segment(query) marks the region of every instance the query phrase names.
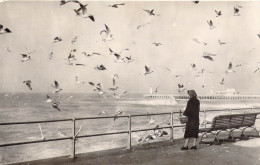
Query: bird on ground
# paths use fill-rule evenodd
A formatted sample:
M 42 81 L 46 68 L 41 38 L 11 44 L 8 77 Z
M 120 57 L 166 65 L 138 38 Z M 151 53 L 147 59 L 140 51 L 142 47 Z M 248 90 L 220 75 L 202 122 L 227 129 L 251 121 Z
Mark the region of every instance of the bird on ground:
M 219 11 L 215 10 L 216 15 L 217 13 L 216 17 L 218 17 L 222 15 L 221 11 Z
M 107 70 L 105 66 L 101 64 L 102 65 L 97 65 L 94 69 L 94 70 L 98 70 L 102 71 Z
M 207 22 L 210 27 L 210 29 L 216 28 L 215 27 L 213 24 L 212 20 L 208 21 Z
M 118 100 L 117 101 L 122 98 L 125 94 L 127 94 L 128 91 L 124 91 L 123 93 L 116 95 L 114 92 L 113 97 L 114 97 Z
M 142 9 L 150 15 L 148 16 L 155 16 L 154 11 L 154 9 L 150 10 Z
M 179 87 L 178 92 L 183 92 L 185 89 L 183 84 L 178 84 L 178 89 Z
M 124 3 L 119 3 L 121 4 L 116 4 L 108 5 L 108 7 L 117 8 L 119 8 L 117 7 L 121 5 L 122 6 L 126 4 Z
M 92 21 L 95 22 L 95 19 L 93 15 L 87 13 L 87 8 L 86 7 L 88 4 L 83 5 L 81 2 L 77 1 L 71 1 L 77 3 L 81 6 L 80 7 L 79 9 L 74 9 L 74 11 L 75 11 L 77 16 L 82 16 L 84 18 L 88 18 Z M 81 10 L 82 13 L 80 13 Z
M 56 93 L 56 94 L 60 92 L 62 90 L 59 86 L 59 84 L 55 79 L 54 84 L 54 85 L 52 84 L 50 85 L 54 88 L 56 89 L 51 93 Z
M 73 38 L 71 42 L 73 44 L 77 41 L 78 37 L 79 36 L 77 36 Z
M 218 42 L 221 46 L 222 45 L 227 43 L 220 41 L 222 40 L 218 40 Z
M 234 16 L 240 16 L 239 11 L 239 9 L 235 7 L 234 8 Z
M 228 66 L 228 70 L 225 71 L 226 74 L 231 73 L 235 73 L 235 70 L 232 70 L 233 66 L 232 68 L 232 62 L 230 62 Z
M 61 109 L 59 107 L 59 103 L 57 102 L 53 102 L 52 105 L 53 108 L 59 111 L 61 111 Z
M 92 57 L 90 56 L 96 55 L 100 56 L 102 54 L 94 52 L 90 54 L 85 53 L 87 52 L 82 52 L 82 54 L 83 54 L 87 57 Z
M 159 46 L 163 44 L 157 42 L 153 42 L 155 43 L 151 43 L 154 44 L 155 46 Z
M 32 83 L 31 80 L 27 80 L 22 82 L 25 83 L 30 90 L 32 90 L 31 83 Z
M 0 34 L 11 33 L 11 30 L 7 28 L 4 28 L 3 25 L 0 24 Z
M 102 41 L 105 41 L 103 42 L 114 40 L 113 35 L 112 33 L 111 35 L 111 31 L 109 27 L 105 24 L 105 28 L 107 29 L 101 31 L 100 34 L 101 36 L 103 32 L 104 33 L 106 34 L 105 38 L 102 39 Z
M 62 41 L 61 37 L 55 37 L 53 43 L 57 42 L 61 42 Z
M 223 77 L 220 83 L 222 85 L 224 85 L 224 79 Z
M 77 84 L 81 84 L 79 83 L 85 84 L 85 82 L 83 80 L 82 82 L 78 80 L 78 76 L 75 77 L 75 81 Z
M 150 74 L 154 72 L 155 71 L 151 71 L 151 69 L 145 65 L 145 71 L 144 75 L 147 76 L 145 75 Z

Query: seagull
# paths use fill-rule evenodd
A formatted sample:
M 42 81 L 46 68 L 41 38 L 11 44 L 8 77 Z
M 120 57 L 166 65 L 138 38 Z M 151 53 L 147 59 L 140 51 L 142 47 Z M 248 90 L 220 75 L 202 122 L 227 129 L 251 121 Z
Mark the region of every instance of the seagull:
M 47 100 L 45 101 L 48 103 L 56 101 L 53 99 L 48 95 L 47 96 Z
M 71 53 L 70 53 L 67 59 L 70 64 L 72 62 L 70 61 L 77 60 L 75 57 L 75 55 L 74 55 Z
M 205 52 L 202 54 L 205 56 L 216 56 L 216 54 Z
M 222 40 L 218 40 L 219 44 L 222 45 L 227 43 L 220 41 Z
M 156 87 L 155 92 L 156 93 L 158 93 L 158 89 L 159 87 L 160 86 Z
M 228 68 L 228 70 L 224 72 L 227 74 L 230 73 L 234 73 L 235 71 L 236 70 L 232 70 L 232 63 L 230 61 Z
M 193 62 L 193 64 L 191 64 L 192 69 L 196 70 L 196 66 Z
M 224 85 L 224 78 L 221 79 L 223 80 L 219 83 L 222 85 Z
M 11 30 L 7 28 L 4 28 L 3 25 L 0 24 L 0 34 L 11 33 Z
M 115 91 L 119 88 L 114 86 L 116 86 L 116 82 L 114 77 L 112 80 L 113 84 L 113 87 L 108 89 L 110 90 L 115 92 Z
M 115 74 L 111 75 L 111 78 L 119 78 L 119 75 L 118 74 Z
M 107 70 L 104 65 L 101 64 L 101 65 L 98 66 L 98 65 L 93 69 L 96 70 L 102 70 L 100 71 L 104 70 L 102 71 Z
M 131 58 L 131 54 L 128 58 L 126 55 L 125 59 L 126 57 L 126 62 L 128 63 L 133 62 L 134 59 Z
M 258 68 L 253 72 L 255 73 L 260 70 L 260 68 Z
M 105 24 L 105 26 L 106 30 L 102 30 L 100 33 L 100 36 L 103 32 L 104 33 L 106 34 L 106 38 L 102 39 L 104 42 L 114 40 L 113 35 L 112 33 L 111 35 L 111 31 L 109 27 Z
M 87 52 L 82 52 L 82 55 L 83 53 L 86 57 L 90 57 L 94 55 L 100 55 L 102 54 L 94 52 L 90 54 L 85 53 Z
M 73 38 L 71 42 L 72 44 L 76 42 L 78 37 L 79 36 L 77 36 Z
M 150 15 L 148 16 L 155 16 L 154 11 L 154 9 L 150 10 L 142 9 Z
M 56 37 L 55 36 L 54 41 L 53 43 L 57 42 L 61 42 L 62 41 L 61 37 Z
M 169 71 L 170 72 L 171 72 L 173 71 L 169 68 L 163 68 Z
M 72 1 L 77 3 L 81 6 L 80 7 L 79 9 L 74 9 L 75 13 L 76 11 L 77 16 L 81 16 L 80 15 L 84 18 L 88 18 L 92 20 L 94 23 L 95 21 L 94 16 L 87 13 L 87 8 L 85 7 L 89 4 L 84 5 L 78 1 Z M 82 14 L 80 14 L 80 10 L 82 10 Z
M 178 89 L 179 87 L 178 92 L 183 92 L 185 89 L 183 84 L 181 85 L 182 84 L 178 84 Z
M 137 26 L 137 30 L 144 26 L 148 24 L 150 24 L 150 22 L 143 24 Z
M 98 115 L 103 115 L 108 113 L 105 111 L 100 112 Z
M 114 117 L 114 122 L 118 117 L 118 116 L 124 113 L 125 112 L 121 110 L 119 106 L 116 108 L 116 113 Z
M 145 71 L 144 75 L 147 76 L 145 75 L 150 74 L 155 71 L 151 71 L 150 68 L 148 68 L 145 64 Z
M 163 44 L 159 43 L 153 42 L 155 43 L 151 43 L 154 44 L 155 46 L 159 46 Z
M 173 75 L 170 77 L 176 77 L 174 78 L 183 77 L 180 75 Z
M 21 62 L 24 62 L 32 59 L 31 58 L 28 54 L 21 54 L 22 56 Z
M 149 121 L 147 125 L 150 125 L 155 123 L 156 122 L 153 118 L 152 116 L 151 116 Z
M 82 82 L 78 80 L 78 76 L 75 77 L 75 82 L 78 84 L 83 83 L 81 84 L 85 84 L 85 82 Z
M 127 48 L 120 51 L 120 53 L 115 52 L 110 48 L 109 47 L 110 54 L 113 54 L 117 59 L 116 58 L 115 62 L 119 62 L 120 63 L 125 62 L 124 58 L 121 58 L 121 54 L 123 51 L 130 50 L 128 49 Z
M 208 44 L 205 42 L 203 42 L 204 46 Z
M 234 16 L 240 16 L 239 11 L 239 9 L 235 7 L 234 8 Z
M 212 20 L 208 21 L 207 22 L 210 27 L 210 29 L 216 28 L 215 27 L 213 24 Z
M 196 4 L 198 4 L 200 2 L 198 1 L 192 1 Z
M 66 0 L 61 0 L 60 3 L 60 5 L 64 5 L 69 2 L 71 2 L 71 0 L 65 1 Z
M 49 55 L 49 56 L 50 61 L 53 57 L 53 53 L 52 51 Z
M 59 86 L 59 84 L 55 79 L 54 84 L 54 85 L 52 84 L 50 85 L 54 88 L 56 89 L 51 93 L 56 93 L 56 94 L 62 90 Z
M 70 96 L 66 99 L 69 100 L 75 96 Z
M 215 11 L 217 15 L 216 17 L 218 17 L 222 15 L 221 11 L 219 11 L 215 10 Z
M 25 83 L 28 87 L 31 91 L 32 90 L 31 83 L 32 83 L 31 80 L 27 80 L 22 82 Z
M 120 3 L 122 4 L 118 4 L 108 5 L 108 7 L 118 8 L 119 5 L 125 5 L 125 3 Z
M 128 91 L 125 91 L 121 94 L 116 95 L 114 92 L 113 97 L 115 97 L 117 100 L 123 97 L 127 92 Z
M 215 61 L 214 60 L 211 56 L 207 55 L 203 55 L 203 58 L 207 59 L 211 61 Z
M 260 39 L 260 33 L 259 33 L 257 35 Z
M 53 108 L 59 111 L 61 111 L 61 109 L 59 107 L 59 103 L 57 102 L 53 102 L 52 105 Z

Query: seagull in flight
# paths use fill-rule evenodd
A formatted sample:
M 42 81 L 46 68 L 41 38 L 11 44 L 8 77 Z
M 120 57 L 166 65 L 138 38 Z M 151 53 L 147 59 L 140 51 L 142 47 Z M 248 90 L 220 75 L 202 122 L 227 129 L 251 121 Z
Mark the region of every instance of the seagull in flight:
M 154 44 L 155 46 L 159 46 L 163 44 L 157 42 L 153 42 L 155 43 L 151 43 Z
M 178 89 L 179 87 L 178 92 L 183 92 L 185 89 L 183 84 L 178 84 Z
M 115 78 L 112 79 L 113 87 L 112 87 L 108 89 L 114 92 L 119 88 L 117 87 L 116 86 L 116 82 Z
M 193 62 L 193 64 L 191 64 L 192 69 L 196 70 L 196 66 Z
M 234 8 L 234 16 L 240 16 L 239 11 L 239 9 L 235 7 Z
M 60 5 L 64 5 L 69 2 L 71 2 L 71 0 L 65 1 L 67 0 L 61 0 L 60 3 Z
M 193 38 L 192 40 L 197 43 L 200 44 L 202 43 L 196 38 Z
M 226 74 L 231 73 L 235 73 L 235 70 L 232 70 L 233 66 L 232 68 L 232 62 L 230 62 L 228 66 L 228 70 L 225 71 Z
M 77 1 L 71 1 L 77 3 L 81 6 L 80 7 L 79 9 L 74 9 L 74 11 L 75 11 L 77 16 L 82 16 L 84 18 L 88 18 L 92 21 L 95 22 L 95 19 L 93 15 L 87 13 L 87 8 L 86 7 L 88 4 L 83 5 L 82 3 L 76 0 Z M 82 11 L 82 13 L 79 12 Z
M 62 41 L 61 37 L 55 37 L 53 43 L 57 42 L 61 42 Z
M 217 13 L 216 17 L 218 17 L 222 15 L 221 11 L 219 11 L 215 10 L 216 15 Z
M 198 4 L 200 2 L 198 1 L 193 1 L 193 3 Z
M 94 52 L 90 54 L 85 53 L 87 52 L 82 52 L 82 55 L 83 53 L 86 57 L 90 57 L 94 55 L 100 55 L 102 54 Z
M 137 30 L 144 26 L 148 24 L 150 24 L 150 22 L 143 24 L 137 26 Z
M 117 100 L 117 102 L 119 98 L 120 99 L 126 94 L 127 94 L 128 91 L 124 91 L 123 93 L 116 95 L 114 92 L 113 97 L 115 97 Z
M 219 83 L 222 85 L 224 85 L 224 78 L 221 79 L 223 80 Z
M 81 84 L 85 84 L 85 82 L 82 82 L 78 80 L 78 76 L 75 77 L 75 82 L 78 84 L 83 83 Z
M 53 57 L 53 53 L 52 51 L 49 55 L 49 56 L 50 61 Z
M 103 32 L 104 34 L 105 32 L 106 36 L 104 39 L 102 39 L 104 42 L 114 40 L 113 35 L 112 33 L 111 35 L 111 31 L 109 27 L 105 24 L 105 28 L 107 29 L 101 31 L 100 34 L 101 36 Z
M 142 9 L 150 15 L 148 16 L 155 16 L 154 11 L 154 9 L 150 10 L 144 9 Z
M 107 70 L 105 66 L 101 64 L 102 65 L 97 65 L 94 69 L 94 70 L 98 70 L 102 71 Z
M 22 56 L 21 62 L 24 62 L 32 59 L 31 58 L 28 54 L 21 54 Z
M 25 83 L 30 90 L 32 90 L 31 83 L 32 83 L 31 80 L 27 80 L 22 82 Z
M 118 117 L 118 116 L 124 113 L 124 110 L 123 112 L 119 106 L 116 108 L 116 113 L 114 117 L 114 122 Z
M 50 85 L 54 88 L 56 89 L 51 93 L 56 93 L 56 94 L 60 92 L 62 90 L 59 86 L 59 84 L 55 79 L 54 84 L 54 85 L 52 84 Z
M 127 55 L 125 58 L 127 63 L 133 62 L 135 60 L 131 58 L 131 54 L 128 58 Z
M 145 75 L 150 74 L 154 72 L 155 71 L 151 71 L 151 69 L 145 65 L 145 71 L 144 75 L 147 76 Z
M 52 105 L 53 108 L 59 111 L 61 111 L 61 109 L 59 107 L 59 102 L 53 102 Z
M 48 94 L 47 97 L 47 98 L 45 102 L 50 103 L 55 101 L 56 100 L 52 99 Z
M 259 33 L 257 35 L 260 39 L 260 33 Z
M 155 90 L 155 93 L 158 93 L 158 90 L 159 86 L 157 86 Z
M 218 40 L 218 42 L 221 46 L 222 45 L 227 43 L 220 41 L 222 40 Z
M 210 29 L 216 28 L 215 27 L 213 24 L 212 20 L 208 21 L 207 22 L 210 27 Z
M 108 5 L 108 7 L 118 8 L 119 5 L 123 6 L 124 5 L 126 4 L 124 3 L 120 3 L 120 4 L 116 4 Z
M 11 30 L 7 28 L 4 28 L 3 25 L 0 24 L 0 34 L 11 33 Z
M 78 37 L 79 36 L 77 36 L 73 38 L 71 42 L 73 44 L 77 41 Z
M 123 51 L 130 50 L 128 49 L 127 48 L 120 51 L 120 53 L 115 52 L 110 48 L 109 47 L 110 54 L 113 54 L 117 59 L 116 58 L 115 62 L 119 62 L 120 63 L 125 62 L 124 58 L 121 58 L 121 55 Z

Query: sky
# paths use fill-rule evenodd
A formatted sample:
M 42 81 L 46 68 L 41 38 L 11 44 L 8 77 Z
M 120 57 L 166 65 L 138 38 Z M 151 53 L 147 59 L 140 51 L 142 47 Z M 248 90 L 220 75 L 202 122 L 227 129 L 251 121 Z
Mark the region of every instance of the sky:
M 178 89 L 178 84 L 183 84 L 186 89 L 193 89 L 200 93 L 208 93 L 212 87 L 215 91 L 227 88 L 234 88 L 242 94 L 260 94 L 260 71 L 253 73 L 260 65 L 260 39 L 257 35 L 260 31 L 260 2 L 252 1 L 243 2 L 227 1 L 212 2 L 200 1 L 197 5 L 191 1 L 180 2 L 138 1 L 117 1 L 116 3 L 126 3 L 118 8 L 107 7 L 113 2 L 105 1 L 81 1 L 87 5 L 87 12 L 95 17 L 95 22 L 77 15 L 73 10 L 79 8 L 78 4 L 72 2 L 61 6 L 59 1 L 9 1 L 0 3 L 0 24 L 10 29 L 12 33 L 0 34 L 0 92 L 52 92 L 54 80 L 58 81 L 64 92 L 79 92 L 88 93 L 93 92 L 93 88 L 87 82 L 102 83 L 105 91 L 112 87 L 112 74 L 118 74 L 120 78 L 116 79 L 116 84 L 119 88 L 118 92 L 128 91 L 130 93 L 148 93 L 150 86 L 154 88 L 158 87 L 158 93 L 175 93 Z M 122 57 L 130 56 L 135 60 L 130 63 L 115 63 L 115 56 L 110 55 L 109 48 L 117 52 L 126 48 L 130 50 L 122 52 Z M 76 49 L 75 55 L 78 62 L 87 66 L 68 66 L 66 59 L 71 49 Z M 102 42 L 104 35 L 99 32 L 105 29 L 105 24 L 109 27 L 115 40 Z M 21 53 L 27 53 L 35 50 L 31 55 L 32 60 L 21 62 Z M 216 54 L 213 62 L 202 57 L 204 52 Z M 96 52 L 102 54 L 102 56 L 85 57 L 81 52 L 91 53 Z M 235 73 L 225 74 L 230 62 L 232 62 Z M 102 64 L 106 67 L 107 71 L 94 71 L 94 67 Z M 145 65 L 155 72 L 144 77 Z M 26 80 L 32 80 L 32 91 L 22 82 Z M 234 16 L 234 10 L 235 6 L 242 6 L 239 10 L 239 16 Z M 142 9 L 154 10 L 155 16 L 151 16 Z M 86 84 L 75 84 L 76 75 L 82 81 Z M 61 42 L 53 43 L 53 39 L 58 36 L 62 38 Z M 213 21 L 215 28 L 211 29 L 208 24 L 209 19 Z M 222 16 L 216 17 L 215 10 L 222 10 Z M 77 41 L 72 45 L 71 40 L 78 35 Z M 155 46 L 153 42 L 161 42 L 161 46 Z M 201 69 L 205 69 L 203 73 L 196 77 Z M 217 40 L 227 43 L 220 46 Z M 196 70 L 191 68 L 191 64 L 196 64 Z M 53 59 L 48 58 L 53 51 Z M 219 84 L 224 77 L 224 85 Z M 183 75 L 176 78 L 172 75 Z M 138 29 L 138 25 L 145 25 Z M 234 66 L 242 64 L 239 68 Z M 164 68 L 170 68 L 171 72 Z M 198 40 L 201 44 L 193 40 Z

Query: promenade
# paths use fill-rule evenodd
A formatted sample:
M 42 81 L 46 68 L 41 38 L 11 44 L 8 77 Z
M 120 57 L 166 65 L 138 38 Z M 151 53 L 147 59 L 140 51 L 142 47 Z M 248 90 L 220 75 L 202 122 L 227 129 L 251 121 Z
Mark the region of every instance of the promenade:
M 251 138 L 248 140 L 241 140 L 234 142 L 224 143 L 221 145 L 212 145 L 204 144 L 198 145 L 198 149 L 196 151 L 192 150 L 184 151 L 180 150 L 180 147 L 184 144 L 184 139 L 179 139 L 172 142 L 168 141 L 151 143 L 144 144 L 139 146 L 134 146 L 132 152 L 122 148 L 83 154 L 78 154 L 76 159 L 74 160 L 69 159 L 68 156 L 41 160 L 32 161 L 28 162 L 18 163 L 18 165 L 85 165 L 118 164 L 116 165 L 123 164 L 162 165 L 226 165 L 260 165 L 260 138 Z

